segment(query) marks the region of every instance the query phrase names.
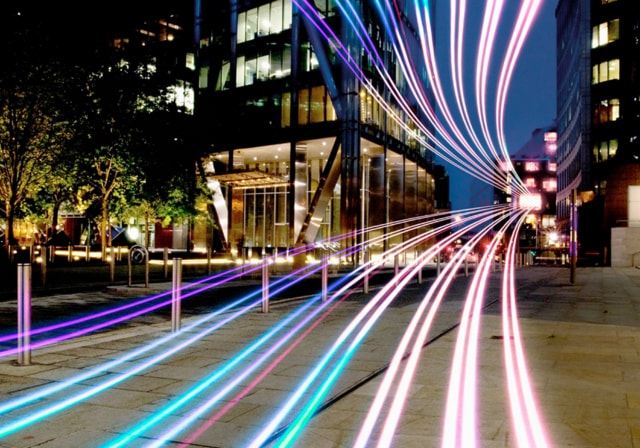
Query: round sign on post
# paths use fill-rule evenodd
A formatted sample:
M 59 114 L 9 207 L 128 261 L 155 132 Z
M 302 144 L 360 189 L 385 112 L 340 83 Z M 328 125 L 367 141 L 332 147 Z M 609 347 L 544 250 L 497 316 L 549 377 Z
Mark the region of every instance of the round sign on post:
M 133 263 L 139 264 L 143 264 L 145 261 L 147 257 L 147 251 L 145 247 L 138 245 L 136 245 L 131 247 L 130 252 L 130 258 Z

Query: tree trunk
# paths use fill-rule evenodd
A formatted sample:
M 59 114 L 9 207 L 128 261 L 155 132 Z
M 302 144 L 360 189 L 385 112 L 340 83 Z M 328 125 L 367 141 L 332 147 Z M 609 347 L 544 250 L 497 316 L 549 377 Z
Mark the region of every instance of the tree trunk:
M 149 230 L 150 226 L 150 216 L 148 211 L 146 211 L 145 214 L 145 247 L 149 248 L 150 244 L 150 234 Z
M 6 220 L 5 241 L 5 245 L 8 251 L 10 246 L 16 243 L 14 233 L 14 210 L 13 205 L 8 198 L 5 202 Z
M 109 222 L 108 217 L 107 201 L 104 198 L 101 202 L 101 213 L 100 226 L 101 248 L 102 260 L 106 260 L 107 248 L 108 239 L 107 235 Z
M 56 237 L 58 224 L 60 204 L 57 200 L 53 207 L 52 212 L 52 217 L 50 235 L 47 235 L 48 238 L 52 238 Z

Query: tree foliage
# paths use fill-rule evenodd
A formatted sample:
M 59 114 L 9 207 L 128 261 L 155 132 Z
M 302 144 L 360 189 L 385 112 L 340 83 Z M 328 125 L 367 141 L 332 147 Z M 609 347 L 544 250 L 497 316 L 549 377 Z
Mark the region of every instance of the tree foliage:
M 52 168 L 57 163 L 62 150 L 71 137 L 65 106 L 68 85 L 64 67 L 56 60 L 51 59 L 50 47 L 35 28 L 11 30 L 6 36 L 0 49 L 0 57 L 3 62 L 0 66 L 0 197 L 2 201 L 7 234 L 6 245 L 14 242 L 13 221 L 22 214 L 25 201 L 33 199 L 49 180 Z

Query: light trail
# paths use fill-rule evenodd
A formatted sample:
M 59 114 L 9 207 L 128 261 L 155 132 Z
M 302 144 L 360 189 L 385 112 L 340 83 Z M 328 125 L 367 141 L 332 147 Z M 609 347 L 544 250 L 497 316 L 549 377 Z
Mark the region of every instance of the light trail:
M 280 411 L 258 435 L 251 443 L 250 447 L 259 447 L 268 439 L 302 396 L 321 373 L 327 370 L 326 366 L 343 344 L 347 343 L 349 336 L 356 331 L 358 326 L 362 324 L 360 329 L 344 353 L 332 367 L 329 375 L 315 392 L 312 399 L 287 428 L 283 436 L 277 441 L 276 446 L 289 446 L 297 437 L 319 406 L 320 402 L 327 393 L 364 337 L 407 282 L 413 277 L 426 261 L 430 259 L 444 247 L 486 220 L 492 219 L 493 215 L 470 224 L 451 234 L 437 246 L 427 251 L 390 281 L 374 296 L 338 337 L 330 349 L 287 401 Z
M 488 248 L 485 252 L 475 273 L 464 305 L 453 357 L 445 413 L 442 447 L 461 447 L 470 448 L 476 446 L 477 441 L 476 404 L 476 382 L 477 368 L 476 364 L 478 349 L 479 331 L 482 305 L 486 283 L 490 268 L 494 261 L 496 251 L 501 239 L 500 235 L 520 216 L 513 215 L 492 240 Z
M 504 359 L 512 423 L 518 446 L 525 448 L 533 447 L 542 448 L 550 446 L 536 403 L 530 382 L 520 329 L 516 302 L 514 261 L 517 244 L 517 238 L 522 221 L 519 221 L 510 239 L 505 262 L 506 267 L 502 285 L 502 318 Z
M 257 360 L 253 360 L 248 368 L 235 375 L 232 380 L 225 385 L 217 386 L 215 395 L 211 397 L 193 411 L 181 419 L 180 423 L 174 423 L 170 430 L 164 432 L 155 443 L 161 444 L 182 431 L 196 419 L 218 402 L 252 372 L 274 355 L 275 351 L 287 341 L 292 338 L 295 333 L 302 330 L 302 325 L 297 325 L 294 331 L 288 332 L 284 337 L 277 341 Z M 142 434 L 154 426 L 159 424 L 162 420 L 181 407 L 189 403 L 193 397 L 197 396 L 207 388 L 211 386 L 220 378 L 219 371 L 216 371 L 207 379 L 160 411 L 155 413 L 153 417 L 133 428 L 120 438 L 107 446 L 119 446 Z M 344 276 L 344 281 L 349 280 L 337 293 L 310 316 L 305 317 L 304 323 L 308 323 L 312 317 L 337 298 L 346 293 L 357 284 L 361 283 L 364 275 L 368 275 L 373 271 L 379 268 L 385 261 L 385 256 L 378 261 L 372 261 L 357 268 L 348 276 Z M 409 241 L 406 245 L 415 245 L 417 241 L 421 242 L 449 229 L 449 227 L 441 227 L 421 235 L 414 237 L 414 241 Z M 260 344 L 253 345 L 244 353 L 248 354 L 253 352 L 269 339 L 275 336 L 278 332 L 269 332 L 268 336 L 260 338 Z M 479 214 L 484 215 L 490 213 L 485 210 Z M 412 229 L 404 228 L 400 232 L 405 232 Z M 391 252 L 395 253 L 400 249 L 395 249 Z M 365 271 L 357 275 L 360 270 Z M 384 238 L 392 236 L 387 234 Z M 316 300 L 321 296 L 316 296 Z
M 409 352 L 409 358 L 402 377 L 394 394 L 394 399 L 382 432 L 378 446 L 385 446 L 390 444 L 392 437 L 409 389 L 411 379 L 420 358 L 421 350 L 424 345 L 439 306 L 463 262 L 476 244 L 492 230 L 493 220 L 488 225 L 479 231 L 462 249 L 455 253 L 451 262 L 447 263 L 441 274 L 437 277 L 420 304 L 410 323 L 407 327 L 390 363 L 384 378 L 379 387 L 373 402 L 363 423 L 357 438 L 354 444 L 354 448 L 363 448 L 369 446 L 371 434 L 381 413 L 384 402 L 389 396 L 394 385 L 402 363 Z M 417 330 L 419 335 L 415 338 L 411 351 L 407 348 Z M 429 305 L 431 305 L 422 324 L 421 320 Z M 432 304 L 431 299 L 435 295 L 435 299 Z
M 109 381 L 96 385 L 83 393 L 67 397 L 60 402 L 49 405 L 38 411 L 13 421 L 0 427 L 0 438 L 37 422 L 41 419 L 59 412 L 81 401 L 105 390 L 148 368 L 152 365 L 186 347 L 257 306 L 261 303 L 261 299 L 244 307 L 219 323 L 200 332 L 183 343 L 178 344 L 145 362 L 122 373 Z M 203 318 L 198 320 L 175 335 L 171 334 L 130 353 L 123 355 L 117 359 L 49 387 L 44 388 L 15 400 L 0 405 L 0 413 L 6 412 L 61 391 L 73 385 L 111 369 L 118 365 L 130 360 L 173 340 L 178 335 L 182 335 L 200 325 L 245 302 L 262 291 L 257 290 L 252 293 Z M 321 268 L 321 266 L 313 266 L 309 268 L 303 268 L 273 283 L 275 285 L 283 283 L 281 291 Z M 401 232 L 414 229 L 424 224 L 419 220 L 412 218 L 407 222 L 418 221 L 417 224 L 391 232 L 378 238 L 390 238 Z M 441 222 L 450 218 L 437 215 L 433 222 Z M 447 227 L 441 227 L 433 231 L 430 235 L 434 235 L 447 229 Z M 348 248 L 343 251 L 348 254 L 354 248 Z M 301 275 L 304 270 L 308 270 L 305 275 Z M 277 293 L 278 289 L 272 292 Z

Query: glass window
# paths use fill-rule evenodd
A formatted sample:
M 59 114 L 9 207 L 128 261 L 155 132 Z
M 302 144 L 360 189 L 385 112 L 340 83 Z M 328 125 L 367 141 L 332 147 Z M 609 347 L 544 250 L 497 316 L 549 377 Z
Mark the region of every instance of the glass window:
M 557 170 L 557 163 L 555 162 L 548 162 L 547 170 L 550 172 L 556 172 Z
M 282 0 L 278 0 L 271 3 L 270 14 L 270 28 L 272 34 L 280 33 L 283 28 L 283 13 Z
M 609 158 L 608 155 L 608 142 L 605 141 L 600 143 L 599 154 L 599 161 L 605 161 Z
M 525 171 L 530 172 L 535 172 L 539 170 L 539 164 L 538 162 L 534 162 L 528 161 L 529 162 L 525 162 L 524 167 Z
M 598 46 L 602 46 L 606 44 L 608 41 L 608 22 L 607 22 L 600 24 L 598 27 Z
M 270 70 L 269 55 L 265 55 L 259 57 L 257 61 L 257 80 L 267 80 L 269 76 Z
M 281 113 L 281 119 L 282 127 L 290 127 L 290 119 L 291 99 L 291 95 L 288 91 L 282 94 Z
M 256 8 L 249 10 L 246 14 L 246 31 L 245 29 L 246 37 L 246 41 L 252 40 L 256 37 L 258 30 L 258 12 Z
M 557 183 L 556 179 L 549 178 L 551 179 L 547 179 L 543 180 L 542 185 L 543 190 L 549 192 L 555 192 L 557 189 Z
M 530 177 L 525 179 L 525 186 L 528 188 L 535 188 L 536 186 L 536 182 L 535 178 Z
M 229 88 L 230 76 L 230 62 L 224 62 L 219 73 L 218 78 L 216 81 L 216 91 L 224 90 Z
M 246 41 L 246 12 L 243 12 L 238 14 L 237 35 L 237 39 L 238 43 L 242 43 Z
M 236 87 L 240 87 L 245 85 L 245 58 L 244 56 L 240 56 L 237 60 L 236 75 Z
M 255 82 L 257 74 L 257 59 L 246 60 L 245 75 L 245 81 L 244 85 L 251 85 Z
M 310 123 L 319 123 L 325 121 L 324 108 L 325 89 L 324 86 L 318 86 L 312 88 L 310 101 Z
M 308 124 L 309 120 L 309 97 L 310 97 L 308 89 L 304 89 L 299 91 L 299 100 L 298 117 L 298 121 L 300 125 L 304 125 Z
M 270 78 L 280 78 L 284 76 L 282 69 L 282 50 L 275 50 L 271 52 L 270 59 Z
M 619 119 L 620 117 L 620 104 L 619 99 L 613 99 L 609 100 L 609 102 L 610 107 L 609 108 L 609 117 L 610 121 L 615 121 Z
M 258 10 L 258 14 L 257 35 L 260 36 L 264 36 L 270 34 L 270 4 L 259 6 Z
M 283 2 L 284 6 L 283 25 L 283 29 L 290 29 L 292 26 L 292 2 L 288 0 Z
M 610 43 L 619 39 L 619 19 L 608 21 L 595 26 L 592 30 L 592 48 L 595 48 L 606 45 Z
M 608 61 L 608 80 L 616 80 L 620 79 L 620 63 L 619 59 L 616 59 Z
M 598 64 L 599 68 L 599 82 L 603 82 L 608 80 L 608 65 L 607 61 L 602 63 Z
M 613 139 L 609 141 L 609 155 L 610 157 L 614 157 L 616 155 L 618 147 L 618 141 L 617 139 Z
M 616 19 L 609 22 L 608 23 L 608 34 L 606 43 L 603 44 L 605 45 L 619 39 L 619 19 Z

